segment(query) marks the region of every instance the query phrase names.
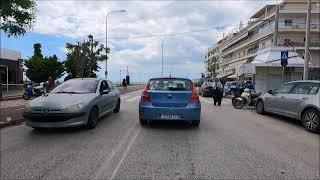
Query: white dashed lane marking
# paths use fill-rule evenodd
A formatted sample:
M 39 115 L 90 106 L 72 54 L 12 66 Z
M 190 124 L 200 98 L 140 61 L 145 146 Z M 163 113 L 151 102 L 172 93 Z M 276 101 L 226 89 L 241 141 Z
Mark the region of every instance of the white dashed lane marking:
M 137 96 L 130 98 L 124 101 L 131 102 L 138 100 L 140 97 L 140 96 Z

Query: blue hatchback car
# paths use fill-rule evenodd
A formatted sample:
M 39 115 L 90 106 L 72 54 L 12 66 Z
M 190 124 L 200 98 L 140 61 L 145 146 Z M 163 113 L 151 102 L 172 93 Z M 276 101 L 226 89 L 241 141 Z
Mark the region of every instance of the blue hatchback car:
M 199 126 L 200 122 L 201 108 L 201 104 L 193 82 L 189 79 L 181 78 L 155 78 L 149 80 L 142 93 L 141 98 L 139 105 L 139 117 L 141 125 L 146 125 L 148 121 L 163 120 L 175 120 L 190 121 L 193 126 Z

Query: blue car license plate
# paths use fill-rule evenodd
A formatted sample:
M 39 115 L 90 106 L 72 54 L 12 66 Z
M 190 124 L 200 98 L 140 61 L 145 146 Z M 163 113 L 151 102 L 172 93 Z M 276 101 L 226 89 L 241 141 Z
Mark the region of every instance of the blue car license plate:
M 165 114 L 161 114 L 160 117 L 162 119 L 166 119 L 177 120 L 181 119 L 181 116 L 179 115 L 173 115 Z

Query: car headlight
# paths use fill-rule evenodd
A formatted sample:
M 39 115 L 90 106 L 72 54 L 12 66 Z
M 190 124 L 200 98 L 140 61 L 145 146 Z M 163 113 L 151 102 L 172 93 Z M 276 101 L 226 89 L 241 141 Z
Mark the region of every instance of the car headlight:
M 24 111 L 27 112 L 33 111 L 32 110 L 32 109 L 29 103 L 26 103 L 25 108 L 24 106 Z
M 84 105 L 84 103 L 78 103 L 80 104 L 73 105 L 68 107 L 63 110 L 65 112 L 78 112 Z

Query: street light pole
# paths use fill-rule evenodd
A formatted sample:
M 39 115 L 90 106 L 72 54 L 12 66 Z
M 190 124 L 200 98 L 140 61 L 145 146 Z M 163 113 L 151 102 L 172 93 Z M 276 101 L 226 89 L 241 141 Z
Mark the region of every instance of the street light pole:
M 310 56 L 309 49 L 310 33 L 310 22 L 311 6 L 311 0 L 308 0 L 307 7 L 307 13 L 306 26 L 306 30 L 305 47 L 305 54 L 304 69 L 303 80 L 308 80 L 308 76 L 309 62 Z
M 107 20 L 109 15 L 113 13 L 120 12 L 126 12 L 126 10 L 122 10 L 124 9 L 120 10 L 112 11 L 108 13 L 107 12 L 106 19 L 106 50 L 105 48 L 106 56 L 106 61 L 105 66 L 106 64 L 105 73 L 105 79 L 107 79 L 108 72 L 107 68 L 108 54 L 108 49 L 107 42 L 108 44 L 107 34 L 107 30 L 108 28 L 107 23 L 108 25 L 107 21 L 108 22 Z
M 162 78 L 163 76 L 163 45 L 164 39 L 161 40 L 162 46 Z

